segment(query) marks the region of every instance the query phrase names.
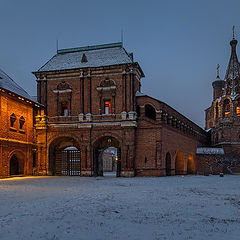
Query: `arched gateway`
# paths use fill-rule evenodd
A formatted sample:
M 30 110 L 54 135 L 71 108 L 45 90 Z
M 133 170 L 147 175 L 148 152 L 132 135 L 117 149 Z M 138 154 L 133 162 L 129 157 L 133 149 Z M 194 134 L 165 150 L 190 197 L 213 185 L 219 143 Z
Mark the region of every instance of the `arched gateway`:
M 24 157 L 23 155 L 19 153 L 16 153 L 12 155 L 10 159 L 9 166 L 9 175 L 13 176 L 16 175 L 23 175 L 24 173 Z
M 76 176 L 80 176 L 81 174 L 81 167 L 80 148 L 78 142 L 72 137 L 60 137 L 54 140 L 53 140 L 49 147 L 49 172 L 53 175 L 59 175 Z
M 97 140 L 94 145 L 93 156 L 93 171 L 95 176 L 103 176 L 104 170 L 103 154 L 105 150 L 112 147 L 113 148 L 117 149 L 116 164 L 116 177 L 119 177 L 121 174 L 121 150 L 119 141 L 115 138 L 110 136 L 104 136 L 106 137 L 102 137 Z

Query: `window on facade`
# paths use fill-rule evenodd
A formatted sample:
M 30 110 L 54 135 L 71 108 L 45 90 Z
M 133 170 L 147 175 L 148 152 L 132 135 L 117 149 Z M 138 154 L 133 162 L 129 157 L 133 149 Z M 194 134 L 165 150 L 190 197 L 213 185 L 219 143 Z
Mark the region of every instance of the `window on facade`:
M 216 104 L 215 111 L 215 116 L 217 120 L 218 117 L 219 108 L 218 105 L 218 101 Z
M 19 125 L 20 129 L 23 129 L 23 127 L 25 123 L 25 119 L 21 116 L 19 120 Z
M 240 116 L 240 99 L 237 100 L 236 111 L 236 115 L 239 116 Z
M 68 104 L 64 102 L 65 103 L 61 103 L 61 116 L 68 116 Z
M 148 105 L 145 105 L 145 116 L 154 120 L 156 120 L 156 112 L 154 108 L 150 105 L 146 104 Z
M 225 117 L 229 117 L 230 113 L 230 102 L 227 98 L 224 102 L 223 107 L 223 116 Z
M 111 114 L 111 101 L 107 100 L 108 101 L 104 101 L 104 113 L 107 114 Z
M 137 116 L 139 117 L 140 115 L 140 106 L 138 104 L 136 107 Z
M 11 113 L 10 120 L 10 127 L 14 127 L 14 124 L 16 120 L 16 117 L 14 113 L 12 115 Z

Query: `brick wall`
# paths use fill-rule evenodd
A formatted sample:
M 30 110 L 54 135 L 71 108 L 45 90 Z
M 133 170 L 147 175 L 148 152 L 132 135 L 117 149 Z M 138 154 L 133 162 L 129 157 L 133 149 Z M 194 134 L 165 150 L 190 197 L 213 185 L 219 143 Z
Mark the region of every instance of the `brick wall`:
M 9 95 L 7 91 L 4 92 L 6 93 L 0 92 L 0 115 L 1 119 L 0 136 L 0 176 L 9 176 L 10 172 L 10 160 L 13 155 L 15 155 L 24 167 L 22 174 L 27 175 L 31 175 L 33 168 L 33 163 L 32 150 L 34 133 L 33 124 L 33 120 L 34 108 L 32 104 L 29 104 L 22 100 L 19 100 L 18 97 L 13 94 Z M 14 113 L 16 120 L 11 128 L 10 121 L 10 116 Z M 19 121 L 22 116 L 24 118 L 25 122 L 21 130 Z

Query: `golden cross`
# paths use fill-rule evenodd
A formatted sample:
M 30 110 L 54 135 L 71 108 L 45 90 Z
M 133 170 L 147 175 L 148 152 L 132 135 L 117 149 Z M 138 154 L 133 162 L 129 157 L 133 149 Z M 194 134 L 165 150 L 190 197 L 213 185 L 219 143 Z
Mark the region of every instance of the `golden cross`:
M 234 24 L 232 29 L 233 33 L 233 39 L 235 39 L 235 28 Z
M 217 78 L 219 78 L 219 72 L 220 66 L 221 65 L 217 64 Z

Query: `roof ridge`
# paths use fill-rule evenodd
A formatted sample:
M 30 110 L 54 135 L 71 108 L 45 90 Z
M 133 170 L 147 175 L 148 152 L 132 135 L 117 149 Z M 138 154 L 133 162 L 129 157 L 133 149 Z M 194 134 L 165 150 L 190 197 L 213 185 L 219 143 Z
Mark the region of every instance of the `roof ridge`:
M 3 77 L 0 82 L 0 87 L 5 89 L 20 96 L 30 100 L 37 103 L 36 101 L 32 99 L 32 98 L 26 90 L 24 89 L 15 81 L 5 72 L 0 68 L 0 75 L 4 76 Z
M 25 90 L 15 81 L 5 72 L 1 69 L 0 70 L 4 76 L 5 75 L 8 79 L 9 80 L 10 80 L 20 89 L 30 96 L 26 90 Z
M 57 50 L 57 54 L 60 54 L 69 53 L 83 51 L 95 50 L 109 48 L 119 47 L 123 47 L 123 46 L 122 42 L 118 42 L 114 43 L 104 44 L 88 46 L 74 48 L 64 49 Z

